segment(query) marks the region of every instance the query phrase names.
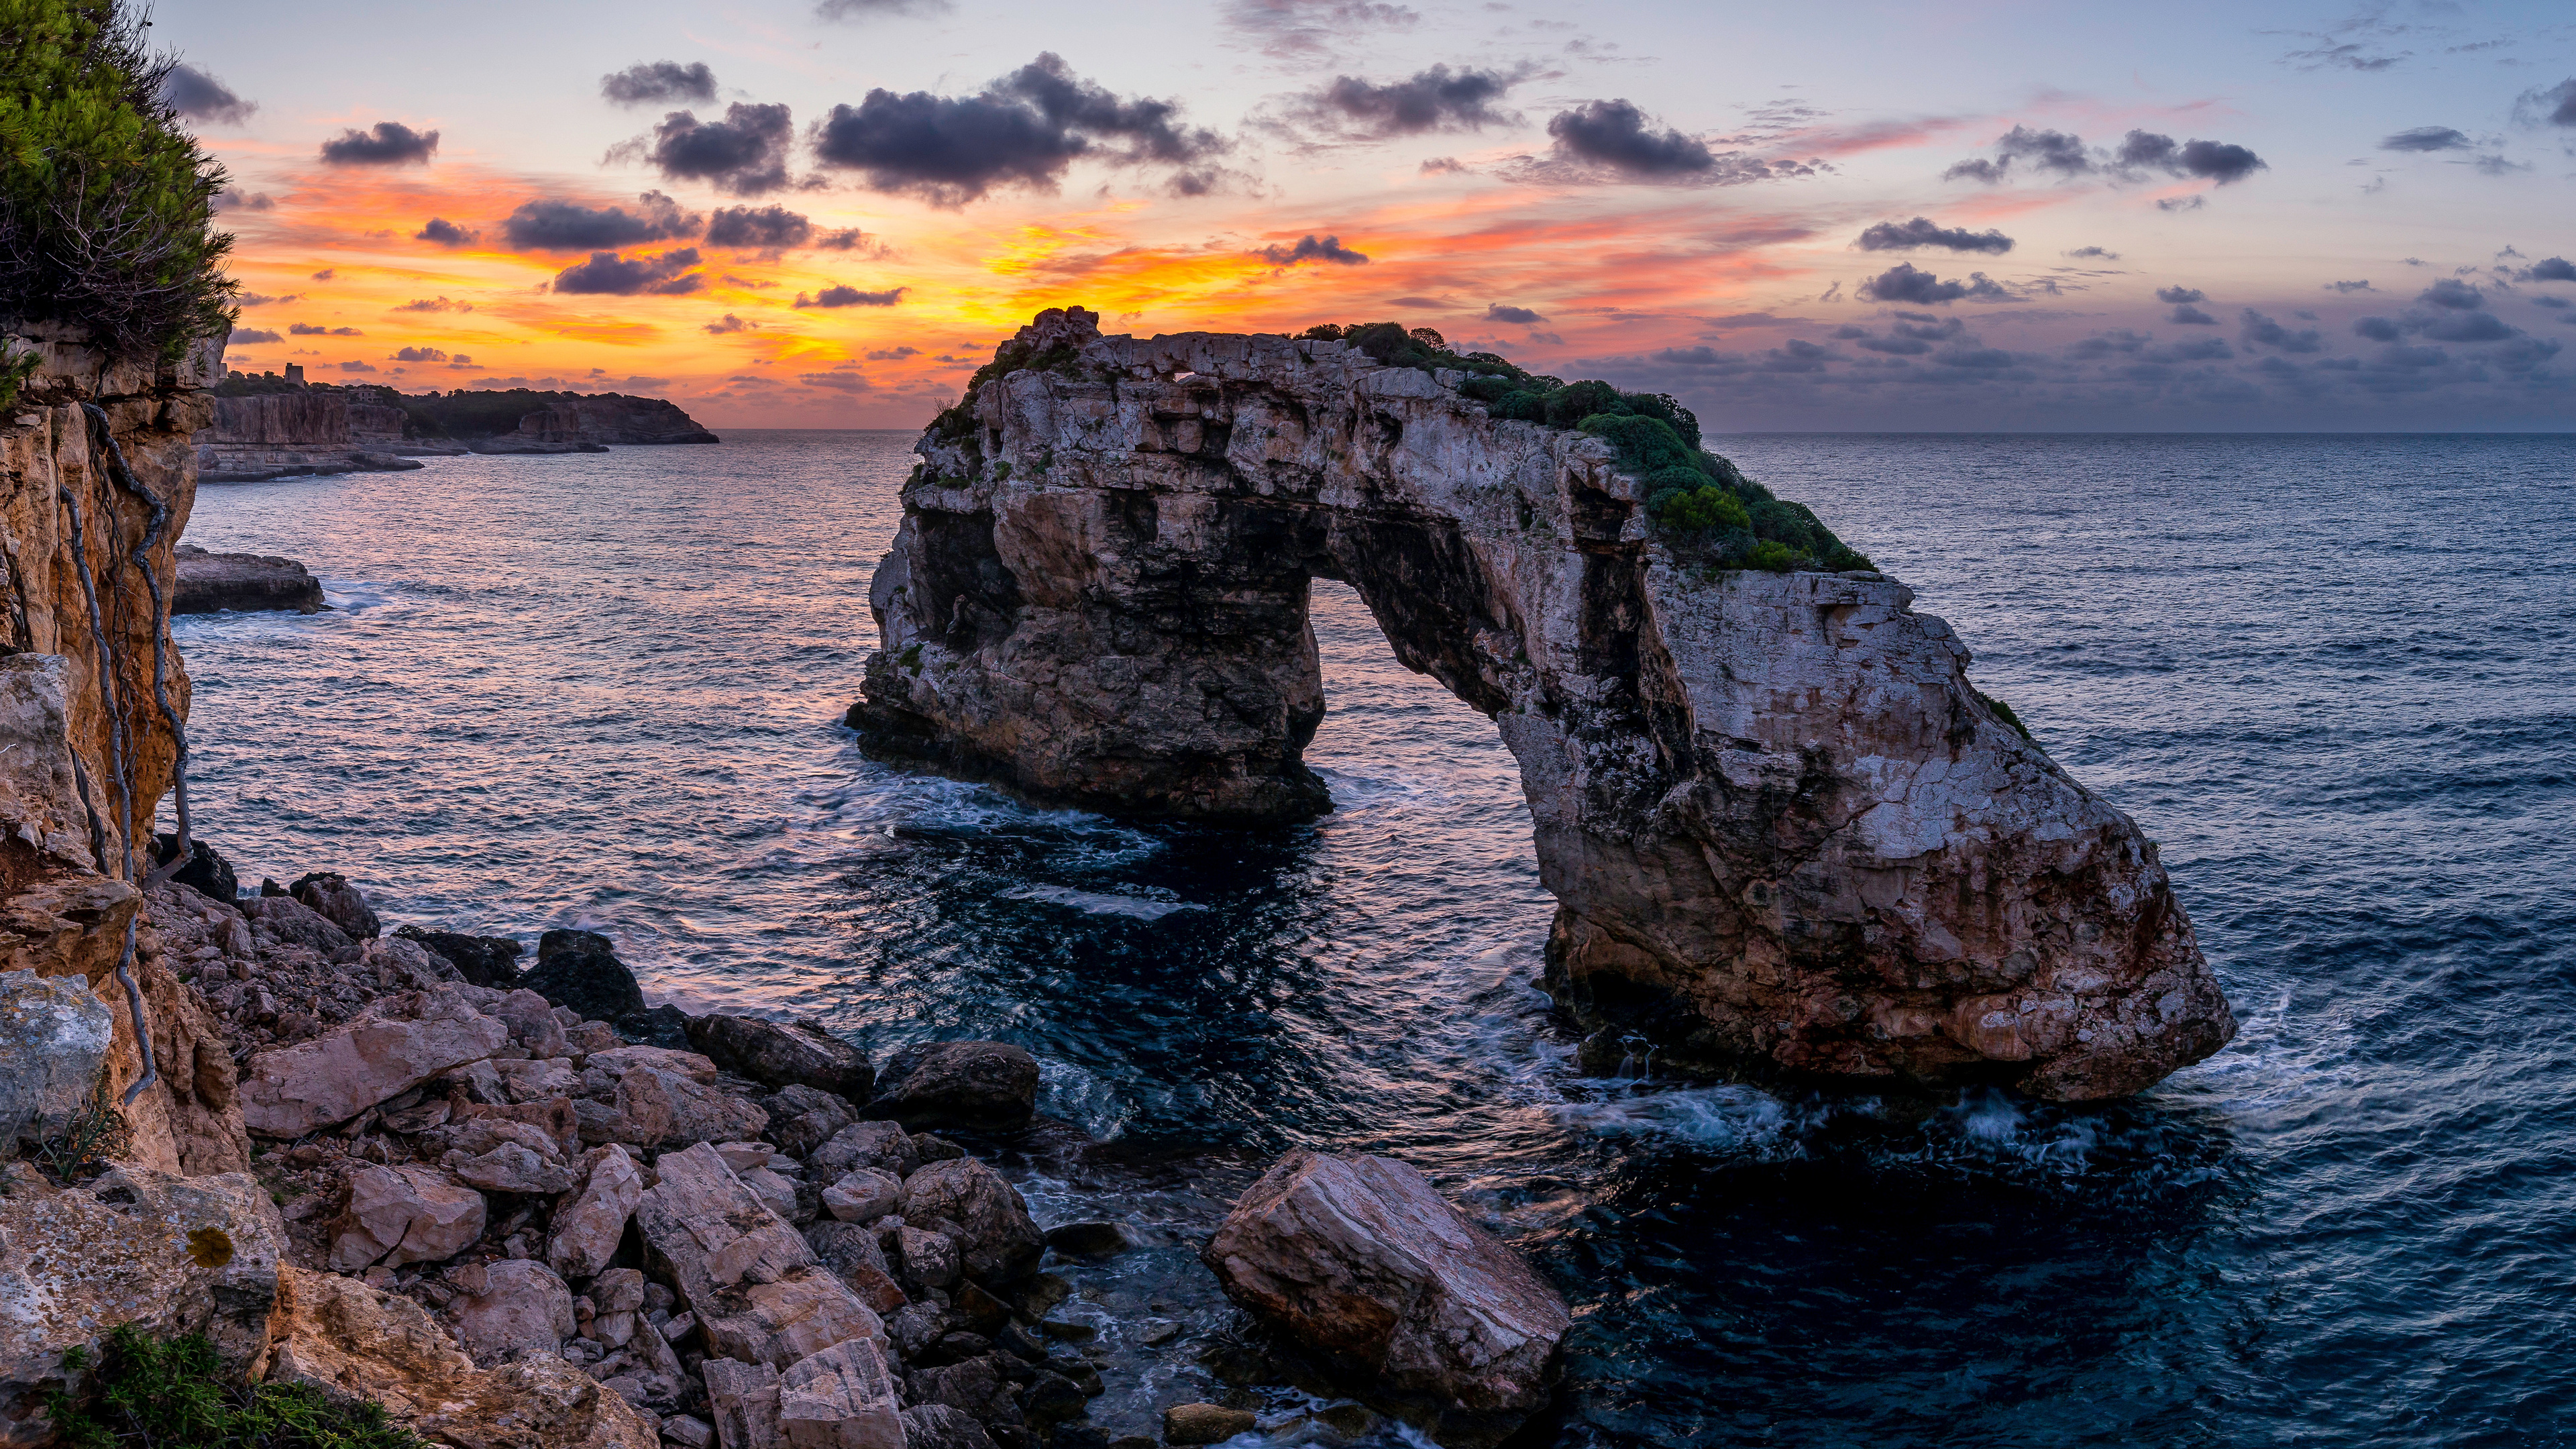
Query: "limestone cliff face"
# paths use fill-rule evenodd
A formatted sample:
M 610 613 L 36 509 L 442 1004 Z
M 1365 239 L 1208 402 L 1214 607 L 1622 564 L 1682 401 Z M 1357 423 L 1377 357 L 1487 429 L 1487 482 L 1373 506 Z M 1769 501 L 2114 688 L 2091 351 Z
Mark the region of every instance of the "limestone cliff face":
M 406 419 L 402 409 L 354 401 L 335 388 L 311 391 L 213 399 L 212 423 L 193 436 L 201 481 L 240 482 L 324 473 L 410 469 L 422 466 L 399 454 L 411 450 L 404 438 Z
M 1966 681 L 1967 649 L 1883 574 L 1695 572 L 1657 541 L 1608 445 L 1579 433 L 1493 419 L 1446 375 L 1382 367 L 1344 344 L 1261 336 L 1102 337 L 1080 309 L 1045 313 L 1017 341 L 1033 362 L 976 390 L 971 424 L 926 433 L 897 540 L 871 585 L 882 642 L 849 720 L 875 748 L 994 777 L 1041 797 L 1122 813 L 1251 823 L 1311 818 L 1330 802 L 1300 757 L 1325 709 L 1306 603 L 1310 577 L 1345 579 L 1370 606 L 1399 657 L 1495 720 L 1522 771 L 1544 881 L 1560 902 L 1548 967 L 1560 1001 L 1593 1026 L 1596 1062 L 1652 1048 L 1673 1065 L 1763 1063 L 1795 1074 L 1935 1083 L 1996 1082 L 2064 1100 L 2124 1095 L 2220 1048 L 2235 1026 L 2149 840 L 1993 714 Z
M 0 969 L 82 977 L 115 1011 L 118 1032 L 109 1059 L 110 1086 L 120 1093 L 146 1070 L 119 964 L 144 999 L 158 1081 L 122 1108 L 135 1133 L 134 1161 L 166 1171 L 228 1171 L 244 1166 L 237 1112 L 230 1109 L 231 1061 L 186 988 L 169 972 L 141 910 L 154 813 L 172 787 L 189 697 L 188 675 L 167 633 L 167 609 L 176 589 L 174 550 L 193 503 L 196 480 L 190 438 L 211 420 L 215 352 L 196 349 L 174 368 L 111 363 L 70 329 L 31 323 L 0 337 L 8 360 L 35 359 L 15 406 L 0 415 L 0 552 L 8 617 L 0 626 Z
M 603 396 L 570 398 L 521 418 L 515 437 L 539 441 L 629 445 L 712 443 L 720 441 L 675 404 L 663 399 Z

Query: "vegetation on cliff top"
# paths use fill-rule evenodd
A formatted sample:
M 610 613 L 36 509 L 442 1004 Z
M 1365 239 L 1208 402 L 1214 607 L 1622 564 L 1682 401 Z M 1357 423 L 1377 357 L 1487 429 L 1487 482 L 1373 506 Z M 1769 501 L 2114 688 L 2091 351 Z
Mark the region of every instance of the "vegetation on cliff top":
M 228 1379 L 211 1344 L 201 1335 L 160 1342 L 124 1324 L 111 1331 L 95 1364 L 77 1347 L 63 1364 L 70 1388 L 53 1390 L 45 1406 L 53 1426 L 73 1449 L 116 1449 L 129 1444 L 148 1449 L 423 1449 L 417 1436 L 390 1421 L 382 1405 L 345 1403 L 308 1384 Z
M 121 0 L 0 0 L 0 317 L 75 323 L 118 357 L 174 360 L 193 339 L 222 333 L 230 326 L 235 285 L 219 270 L 232 238 L 212 229 L 213 201 L 228 180 L 222 168 L 197 146 L 159 90 L 175 59 L 148 51 L 143 13 Z
M 345 394 L 351 402 L 398 408 L 409 418 L 406 437 L 467 439 L 491 437 L 514 432 L 526 415 L 579 401 L 618 400 L 650 406 L 672 406 L 666 400 L 631 396 L 615 392 L 589 393 L 521 389 L 408 393 L 380 384 L 345 384 L 315 383 L 282 377 L 272 371 L 249 375 L 234 369 L 215 386 L 216 396 L 226 398 L 318 392 Z

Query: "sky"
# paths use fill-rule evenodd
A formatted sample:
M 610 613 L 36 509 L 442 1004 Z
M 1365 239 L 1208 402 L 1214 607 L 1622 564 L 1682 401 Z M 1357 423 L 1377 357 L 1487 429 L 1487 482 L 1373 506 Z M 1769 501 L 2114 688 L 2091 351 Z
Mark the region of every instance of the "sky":
M 1273 331 L 1392 318 L 1550 374 L 1676 394 L 1712 430 L 2576 430 L 2576 9 L 2560 4 L 2061 4 L 1526 4 L 1490 0 L 1136 0 L 1111 8 L 966 0 L 445 0 L 161 0 L 153 35 L 183 60 L 169 93 L 233 179 L 222 201 L 244 303 L 228 365 L 419 390 L 527 386 L 668 396 L 710 427 L 916 427 L 959 394 L 973 369 L 1042 307 L 1090 306 L 1110 332 Z

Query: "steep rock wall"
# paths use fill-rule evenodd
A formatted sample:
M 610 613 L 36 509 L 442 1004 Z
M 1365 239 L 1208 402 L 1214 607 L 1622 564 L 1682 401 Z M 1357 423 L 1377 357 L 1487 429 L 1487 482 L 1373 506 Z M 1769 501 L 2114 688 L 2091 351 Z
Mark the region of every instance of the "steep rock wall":
M 2007 1083 L 2042 1096 L 2084 1100 L 2130 1093 L 2221 1047 L 2235 1026 L 2149 840 L 1998 718 L 1966 680 L 1967 649 L 1885 575 L 1701 571 L 1657 540 L 1608 445 L 1579 433 L 1493 419 L 1446 375 L 1381 367 L 1344 344 L 1261 336 L 1107 337 L 1078 309 L 1044 314 L 1016 342 L 1044 364 L 1002 374 L 976 390 L 970 424 L 926 433 L 897 541 L 871 583 L 881 642 L 848 720 L 875 749 L 997 778 L 1035 795 L 1120 813 L 1251 823 L 1311 818 L 1330 801 L 1300 757 L 1325 709 L 1306 601 L 1310 577 L 1347 580 L 1372 610 L 1399 658 L 1493 719 L 1521 767 L 1544 882 L 1560 901 L 1547 968 L 1559 1000 L 1596 1030 L 1586 1052 L 1603 1065 L 1634 1049 L 1675 1065 L 1745 1065 L 1844 1079 Z
M 208 482 L 244 482 L 316 474 L 414 469 L 421 465 L 402 456 L 406 418 L 399 408 L 354 402 L 337 389 L 318 390 L 213 399 L 211 422 L 192 436 L 199 478 Z

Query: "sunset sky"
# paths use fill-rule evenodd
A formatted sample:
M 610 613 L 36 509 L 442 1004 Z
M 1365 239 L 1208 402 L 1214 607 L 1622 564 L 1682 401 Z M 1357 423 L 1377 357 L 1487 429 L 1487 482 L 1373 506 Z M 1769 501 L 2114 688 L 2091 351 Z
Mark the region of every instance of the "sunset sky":
M 173 94 L 235 178 L 225 214 L 246 299 L 229 364 L 418 389 L 531 385 L 669 396 L 709 426 L 918 426 L 1035 310 L 1080 303 L 1114 331 L 1273 330 L 1392 317 L 1549 372 L 1677 393 L 1712 429 L 2570 428 L 2576 417 L 2576 11 L 2562 4 L 1768 5 L 1226 0 L 1074 8 L 957 0 L 624 0 L 624 4 L 163 0 L 153 34 L 187 61 Z

